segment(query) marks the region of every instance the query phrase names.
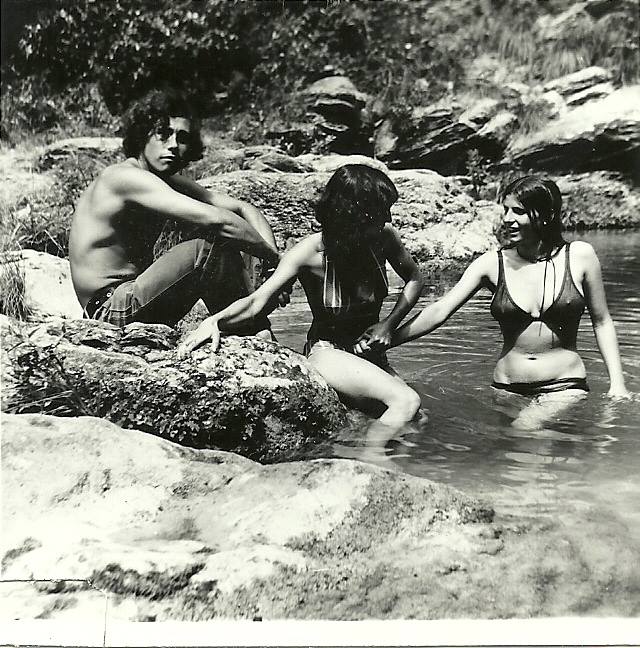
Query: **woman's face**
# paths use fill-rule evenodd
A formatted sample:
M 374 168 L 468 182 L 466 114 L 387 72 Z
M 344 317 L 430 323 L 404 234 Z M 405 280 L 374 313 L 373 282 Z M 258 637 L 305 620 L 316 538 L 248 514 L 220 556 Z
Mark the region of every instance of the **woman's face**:
M 521 202 L 512 195 L 507 195 L 503 201 L 504 214 L 502 220 L 503 230 L 509 244 L 517 244 L 521 242 L 529 243 L 533 243 L 537 242 L 539 237 L 536 234 L 532 225 L 530 218 Z

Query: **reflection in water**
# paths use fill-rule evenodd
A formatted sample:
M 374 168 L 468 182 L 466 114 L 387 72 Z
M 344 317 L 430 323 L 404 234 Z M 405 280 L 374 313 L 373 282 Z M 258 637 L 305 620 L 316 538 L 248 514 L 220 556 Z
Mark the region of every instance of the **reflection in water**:
M 420 394 L 429 419 L 418 424 L 418 431 L 388 445 L 387 454 L 399 470 L 447 483 L 492 501 L 499 516 L 541 517 L 558 516 L 595 503 L 606 504 L 607 510 L 621 518 L 631 537 L 640 542 L 640 421 L 638 401 L 613 402 L 605 396 L 608 386 L 605 368 L 598 352 L 588 314 L 583 317 L 578 336 L 581 355 L 585 361 L 591 392 L 587 398 L 573 405 L 568 412 L 559 411 L 547 422 L 524 429 L 511 425 L 528 399 L 518 396 L 508 399 L 497 398 L 489 384 L 501 344 L 499 327 L 489 314 L 490 295 L 482 292 L 434 333 L 389 352 L 390 363 Z M 592 233 L 582 237 L 594 245 L 600 257 L 610 310 L 615 321 L 628 388 L 637 395 L 640 391 L 640 299 L 638 293 L 640 270 L 640 232 Z M 281 311 L 273 318 L 274 330 L 280 341 L 300 351 L 311 318 L 303 298 L 299 296 L 292 310 Z M 427 304 L 441 292 L 436 285 L 427 288 L 420 304 Z M 337 450 L 338 456 L 358 456 L 358 449 L 344 445 Z M 352 440 L 352 447 L 362 444 L 362 438 Z

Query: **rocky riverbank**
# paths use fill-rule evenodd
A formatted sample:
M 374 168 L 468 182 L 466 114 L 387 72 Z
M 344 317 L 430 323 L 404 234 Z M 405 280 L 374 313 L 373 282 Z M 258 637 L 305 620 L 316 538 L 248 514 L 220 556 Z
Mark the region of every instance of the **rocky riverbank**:
M 107 594 L 109 620 L 136 621 L 235 619 L 499 618 L 550 615 L 632 615 L 640 613 L 633 591 L 637 584 L 635 551 L 616 542 L 614 529 L 603 535 L 600 523 L 585 522 L 600 531 L 588 541 L 578 540 L 568 519 L 534 523 L 525 520 L 496 522 L 491 507 L 449 487 L 350 460 L 325 459 L 263 466 L 232 453 L 185 448 L 160 438 L 89 417 L 70 419 L 30 415 L 3 415 L 3 578 L 33 579 L 33 583 L 4 584 L 3 619 L 103 620 Z

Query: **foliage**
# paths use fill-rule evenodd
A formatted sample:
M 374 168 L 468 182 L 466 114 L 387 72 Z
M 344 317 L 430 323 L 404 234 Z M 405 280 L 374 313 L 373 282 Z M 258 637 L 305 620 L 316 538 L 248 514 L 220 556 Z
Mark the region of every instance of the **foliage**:
M 55 345 L 39 346 L 32 344 L 24 334 L 18 333 L 21 340 L 20 350 L 14 354 L 13 372 L 16 378 L 12 386 L 11 399 L 6 408 L 9 413 L 45 413 L 58 416 L 96 415 L 95 411 L 88 406 L 89 398 L 88 392 L 77 372 L 68 370 L 60 356 L 56 352 Z
M 64 133 L 64 137 L 95 135 L 113 135 L 117 126 L 117 121 L 108 111 L 95 84 L 80 83 L 57 91 L 40 76 L 30 76 L 25 78 L 12 80 L 3 84 L 1 100 L 2 115 L 1 132 L 1 139 L 13 145 L 23 140 L 27 133 L 49 133 L 49 141 Z
M 611 66 L 621 81 L 637 78 L 637 15 L 623 9 L 596 20 L 584 13 L 568 23 L 553 40 L 547 41 L 537 32 L 536 20 L 571 6 L 569 2 L 481 0 L 431 0 L 368 2 L 361 0 L 268 0 L 261 2 L 210 0 L 197 4 L 188 0 L 114 0 L 106 4 L 93 0 L 58 1 L 23 33 L 18 54 L 12 58 L 10 80 L 40 77 L 55 91 L 82 83 L 97 83 L 111 112 L 120 113 L 131 99 L 155 84 L 176 84 L 199 98 L 208 112 L 227 106 L 249 106 L 267 113 L 276 107 L 281 96 L 330 73 L 346 73 L 361 90 L 391 101 L 410 101 L 417 91 L 423 101 L 432 100 L 455 88 L 463 81 L 466 64 L 481 51 L 496 51 L 506 60 L 530 66 L 532 76 L 543 79 L 595 63 Z M 31 116 L 35 124 L 54 118 L 45 99 L 41 117 Z M 418 91 L 416 80 L 423 79 Z

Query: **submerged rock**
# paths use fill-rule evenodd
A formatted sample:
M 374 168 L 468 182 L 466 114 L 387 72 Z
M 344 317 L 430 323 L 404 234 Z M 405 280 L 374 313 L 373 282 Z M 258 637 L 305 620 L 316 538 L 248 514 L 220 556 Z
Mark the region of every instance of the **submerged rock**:
M 334 392 L 302 356 L 275 343 L 251 337 L 224 337 L 218 354 L 211 354 L 206 346 L 184 359 L 177 358 L 176 347 L 178 333 L 168 326 L 135 324 L 121 328 L 91 320 L 77 321 L 52 320 L 35 327 L 24 327 L 3 316 L 2 400 L 3 410 L 13 412 L 41 412 L 72 416 L 87 414 L 105 418 L 125 427 L 143 430 L 188 446 L 231 450 L 260 461 L 273 461 L 300 455 L 309 446 L 330 439 L 345 422 L 345 411 Z
M 492 528 L 492 508 L 449 487 L 349 460 L 320 460 L 264 466 L 230 453 L 189 449 L 134 430 L 124 430 L 96 418 L 63 419 L 45 416 L 5 416 L 2 443 L 3 477 L 3 576 L 7 579 L 50 579 L 55 582 L 15 586 L 2 615 L 11 618 L 90 619 L 104 615 L 104 592 L 109 593 L 109 618 L 124 620 L 201 620 L 215 618 L 383 618 L 406 614 L 408 598 L 424 618 L 442 616 L 446 599 L 453 614 L 460 613 L 454 600 L 444 595 L 450 572 L 473 573 L 478 563 L 490 563 L 503 546 Z

